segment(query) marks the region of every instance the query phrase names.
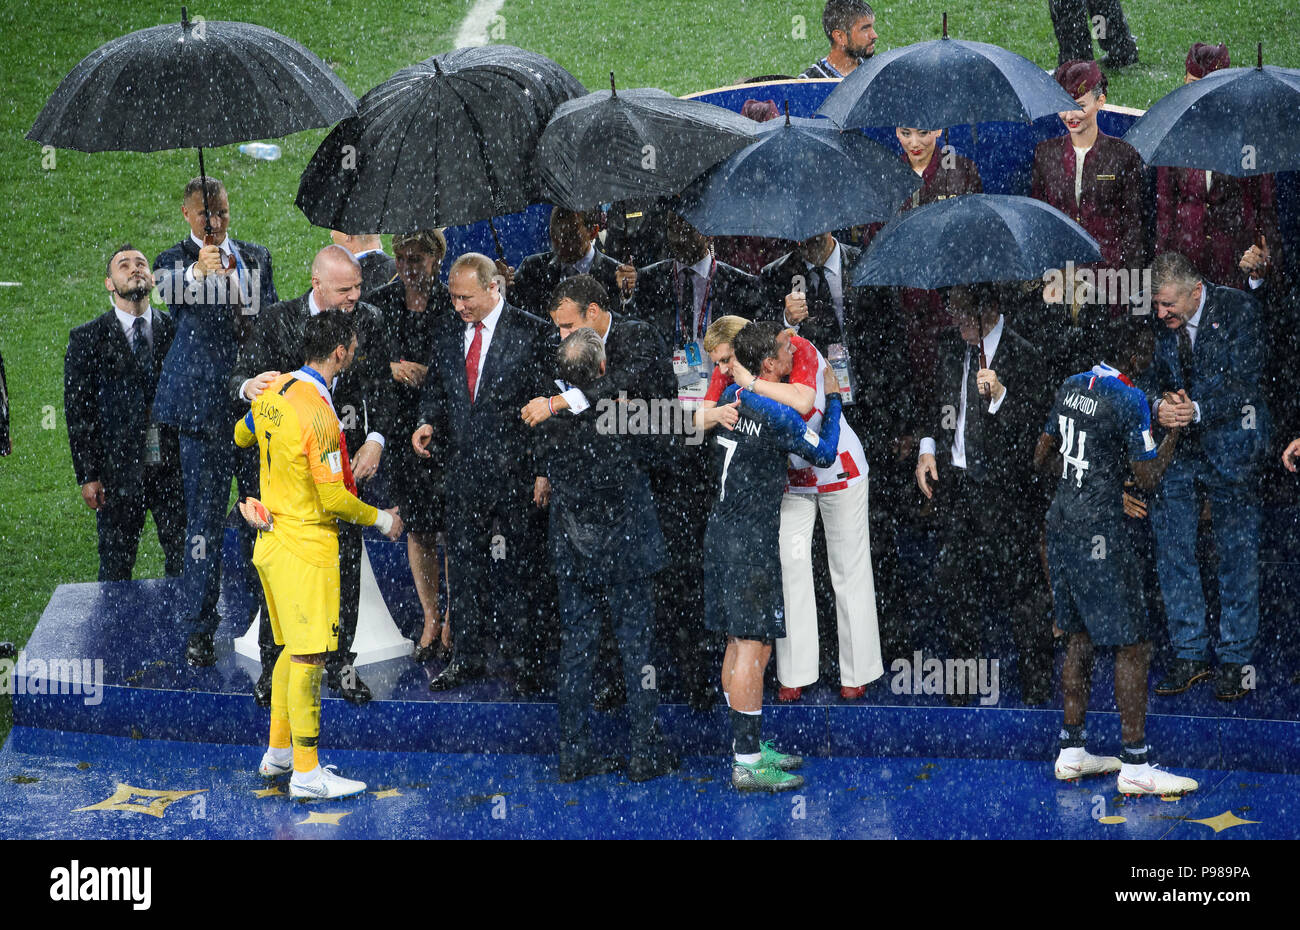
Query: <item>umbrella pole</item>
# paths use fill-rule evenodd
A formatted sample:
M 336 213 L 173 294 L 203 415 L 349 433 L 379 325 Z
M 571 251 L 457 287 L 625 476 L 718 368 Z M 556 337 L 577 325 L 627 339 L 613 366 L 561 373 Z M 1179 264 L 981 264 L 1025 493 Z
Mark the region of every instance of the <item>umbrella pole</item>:
M 499 236 L 498 232 L 495 227 L 493 219 L 489 218 L 488 222 L 498 259 L 504 261 L 505 257 L 503 248 Z
M 203 199 L 205 227 L 205 241 L 213 235 L 210 219 L 205 167 L 204 164 L 203 149 L 200 145 L 198 148 L 198 155 L 200 170 L 201 187 Z

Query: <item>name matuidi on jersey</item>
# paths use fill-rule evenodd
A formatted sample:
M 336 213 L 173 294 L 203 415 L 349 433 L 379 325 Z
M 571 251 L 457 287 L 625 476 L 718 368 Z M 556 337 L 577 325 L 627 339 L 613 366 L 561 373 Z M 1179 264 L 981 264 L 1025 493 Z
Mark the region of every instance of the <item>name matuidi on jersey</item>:
M 1095 415 L 1098 405 L 1096 398 L 1084 396 L 1077 391 L 1073 391 L 1062 403 L 1063 406 L 1079 411 L 1088 415 Z

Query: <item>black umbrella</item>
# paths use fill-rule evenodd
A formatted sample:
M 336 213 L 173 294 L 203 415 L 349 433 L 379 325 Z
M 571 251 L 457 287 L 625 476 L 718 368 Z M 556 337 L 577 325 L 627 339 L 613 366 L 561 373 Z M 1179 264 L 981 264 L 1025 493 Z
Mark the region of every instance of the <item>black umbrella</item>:
M 564 68 L 546 57 L 510 46 L 491 45 L 457 49 L 402 70 L 361 98 L 356 116 L 341 123 L 326 137 L 302 174 L 296 204 L 314 225 L 360 233 L 401 232 L 437 226 L 465 224 L 519 211 L 540 200 L 532 168 L 538 139 L 557 105 L 586 91 Z
M 1255 68 L 1222 69 L 1176 89 L 1155 103 L 1128 131 L 1123 139 L 1134 147 L 1148 165 L 1213 170 L 1230 176 L 1241 177 L 1300 169 L 1300 70 L 1263 66 L 1261 46 Z
M 200 175 L 204 175 L 202 148 L 271 137 L 330 125 L 356 112 L 356 98 L 342 81 L 312 52 L 288 37 L 254 24 L 218 21 L 191 23 L 184 7 L 180 23 L 139 30 L 105 44 L 82 60 L 62 81 L 37 118 L 26 138 L 45 144 L 87 152 L 112 151 L 148 152 L 195 146 L 199 151 Z
M 1031 280 L 1073 262 L 1079 264 L 1101 261 L 1100 245 L 1080 225 L 1052 206 L 1032 198 L 1011 195 L 965 194 L 927 204 L 895 217 L 877 235 L 851 272 L 852 285 L 906 286 L 927 289 L 982 282 Z
M 903 126 L 931 129 L 993 121 L 1030 122 L 1044 116 L 1079 108 L 1050 75 L 1032 61 L 995 45 L 948 38 L 945 13 L 942 39 L 896 48 L 875 56 L 851 72 L 830 94 L 817 112 L 845 128 Z
M 615 89 L 611 71 L 611 89 L 564 102 L 555 111 L 542 134 L 537 150 L 536 169 L 541 194 L 552 203 L 577 211 L 629 199 L 673 196 L 712 166 L 752 140 L 757 123 L 730 110 L 697 100 L 681 99 L 656 88 Z
M 800 241 L 828 231 L 890 218 L 919 185 L 920 179 L 892 152 L 858 132 L 844 132 L 826 120 L 788 117 L 769 121 L 755 126 L 756 140 L 724 160 L 682 192 L 674 209 L 705 235 L 747 235 Z

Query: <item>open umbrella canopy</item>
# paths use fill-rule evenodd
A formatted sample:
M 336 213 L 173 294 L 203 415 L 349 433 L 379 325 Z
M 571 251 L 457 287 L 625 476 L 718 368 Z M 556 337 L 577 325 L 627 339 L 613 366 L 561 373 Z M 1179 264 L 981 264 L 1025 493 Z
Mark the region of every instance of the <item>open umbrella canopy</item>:
M 945 13 L 943 38 L 890 50 L 874 56 L 851 72 L 830 94 L 817 112 L 845 128 L 904 126 L 929 130 L 990 121 L 1027 122 L 1060 112 L 1078 109 L 1076 104 L 1047 72 L 1026 58 L 995 45 L 948 38 Z
M 614 89 L 611 73 L 611 89 L 564 102 L 555 111 L 543 133 L 537 151 L 536 168 L 541 194 L 551 202 L 575 210 L 593 209 L 605 203 L 645 197 L 657 198 L 674 195 L 713 165 L 752 140 L 757 123 L 730 110 L 700 101 L 678 98 L 658 88 Z
M 1300 169 L 1300 70 L 1266 66 L 1261 63 L 1254 68 L 1221 69 L 1189 84 L 1182 85 L 1155 103 L 1126 133 L 1123 139 L 1134 147 L 1147 165 L 1212 170 L 1231 176 L 1240 177 Z
M 884 220 L 896 213 L 906 198 L 919 186 L 920 180 L 894 153 L 858 132 L 844 132 L 826 120 L 787 117 L 756 125 L 754 141 L 713 168 L 682 192 L 673 208 L 705 235 L 743 235 L 798 240 L 849 226 Z
M 111 41 L 88 55 L 66 76 L 42 110 L 26 138 L 45 144 L 86 152 L 115 151 L 147 152 L 188 147 L 210 147 L 279 136 L 330 125 L 356 112 L 356 97 L 325 63 L 298 42 L 264 27 L 242 22 L 206 21 L 191 23 L 183 12 L 183 22 L 143 29 Z
M 1031 198 L 1011 195 L 965 194 L 927 204 L 892 219 L 878 234 L 850 273 L 852 285 L 908 286 L 929 289 L 982 282 L 1030 280 L 1072 262 L 1079 264 L 1101 261 L 1100 245 L 1080 225 L 1047 203 Z
M 453 50 L 402 70 L 363 96 L 356 116 L 341 123 L 322 142 L 301 177 L 296 203 L 314 225 L 357 233 L 396 233 L 437 226 L 465 224 L 521 210 L 540 200 L 532 165 L 541 132 L 559 104 L 585 93 L 585 88 L 562 67 L 546 57 L 511 46 L 491 45 Z

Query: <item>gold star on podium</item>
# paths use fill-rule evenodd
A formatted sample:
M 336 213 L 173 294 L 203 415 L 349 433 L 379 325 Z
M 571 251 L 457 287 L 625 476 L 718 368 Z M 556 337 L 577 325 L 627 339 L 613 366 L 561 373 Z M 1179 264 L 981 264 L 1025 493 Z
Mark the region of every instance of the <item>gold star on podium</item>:
M 380 799 L 398 797 L 402 796 L 401 792 L 395 788 L 391 788 L 389 789 L 379 790 L 370 792 L 376 799 Z
M 1259 822 L 1240 819 L 1230 811 L 1226 811 L 1214 817 L 1196 820 L 1189 820 L 1188 822 L 1200 823 L 1210 827 L 1217 833 L 1229 828 L 1241 825 L 1259 823 Z
M 337 826 L 342 818 L 350 815 L 350 812 L 328 813 L 311 812 L 308 816 L 306 820 L 298 822 L 298 825 L 317 824 L 325 824 Z
M 266 788 L 252 790 L 253 795 L 259 799 L 274 796 L 283 796 L 287 794 L 280 786 L 272 785 Z
M 174 791 L 143 789 L 119 782 L 115 793 L 105 800 L 89 806 L 76 809 L 72 812 L 99 810 L 131 811 L 162 818 L 168 806 L 185 797 L 207 791 L 209 789 L 201 789 L 185 791 Z M 138 802 L 132 800 L 137 798 L 142 799 Z

